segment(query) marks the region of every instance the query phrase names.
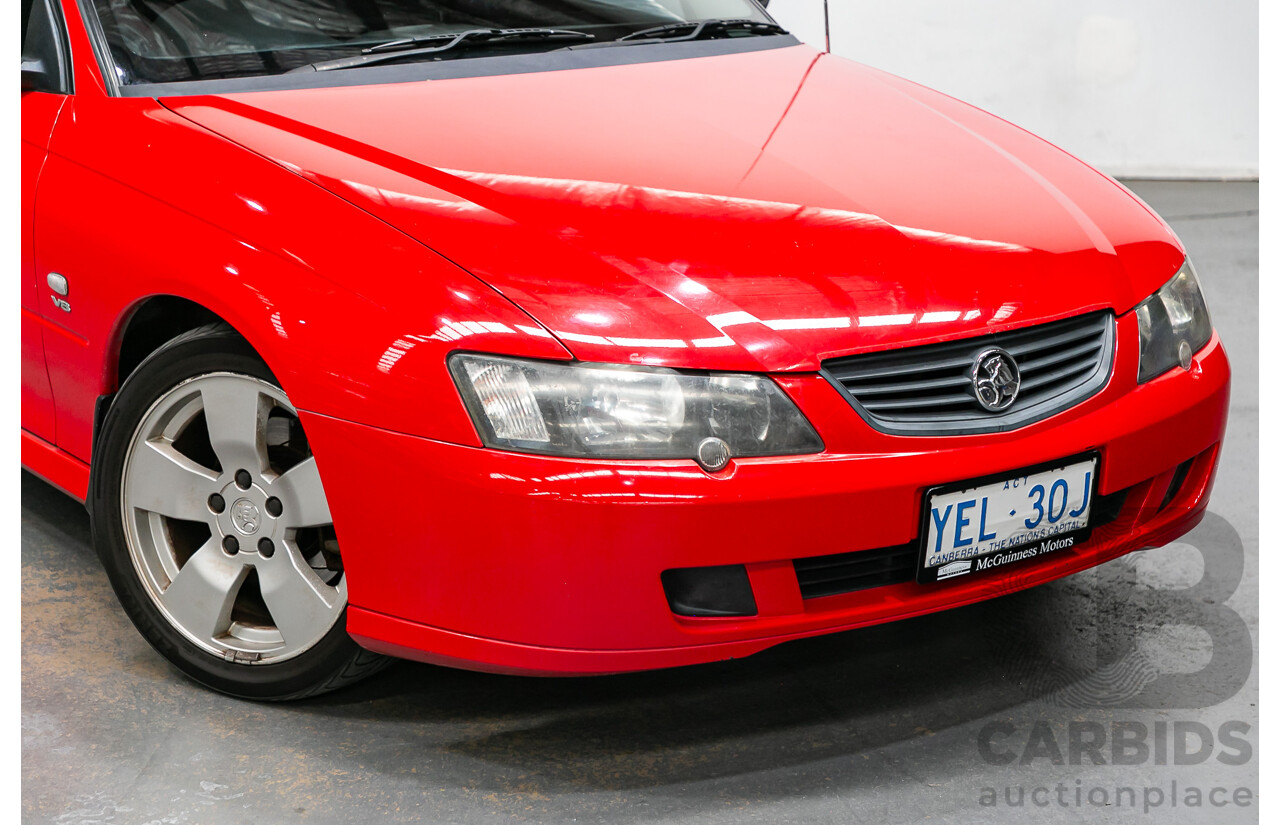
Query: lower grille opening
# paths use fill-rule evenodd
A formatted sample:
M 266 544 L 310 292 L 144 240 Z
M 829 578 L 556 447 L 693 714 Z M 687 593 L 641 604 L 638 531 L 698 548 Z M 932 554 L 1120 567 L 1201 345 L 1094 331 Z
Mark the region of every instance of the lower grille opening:
M 889 547 L 792 560 L 803 599 L 808 599 L 854 592 L 877 587 L 914 581 L 919 557 L 919 541 L 913 541 L 906 544 Z M 1124 506 L 1129 490 L 1124 489 L 1111 494 L 1098 496 L 1094 501 L 1090 522 L 1090 528 L 1099 528 L 1116 520 Z
M 1180 491 L 1187 478 L 1195 458 L 1188 460 L 1177 466 L 1161 504 L 1156 512 L 1162 512 L 1174 499 Z
M 660 576 L 671 611 L 677 615 L 691 617 L 727 617 L 756 615 L 758 610 L 744 564 L 666 570 Z
M 884 548 L 793 560 L 802 597 L 806 599 L 851 592 L 914 580 L 919 551 L 918 542 Z
M 1091 514 L 1090 523 L 1090 528 L 1095 529 L 1115 521 L 1123 509 L 1130 487 L 1107 495 L 1099 495 L 1095 500 Z

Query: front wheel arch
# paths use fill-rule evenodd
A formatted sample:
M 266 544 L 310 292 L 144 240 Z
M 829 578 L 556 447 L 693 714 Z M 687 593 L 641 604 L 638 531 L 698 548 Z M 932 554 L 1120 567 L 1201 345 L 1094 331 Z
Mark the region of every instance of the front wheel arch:
M 260 351 L 251 344 L 239 329 L 211 309 L 193 300 L 170 294 L 159 294 L 145 298 L 133 304 L 123 318 L 112 340 L 104 367 L 109 377 L 107 385 L 112 391 L 97 397 L 94 410 L 89 488 L 90 493 L 85 504 L 92 517 L 96 471 L 103 424 L 119 389 L 128 378 L 147 358 L 173 340 L 196 329 L 218 325 L 225 327 L 245 342 L 259 359 L 266 363 Z

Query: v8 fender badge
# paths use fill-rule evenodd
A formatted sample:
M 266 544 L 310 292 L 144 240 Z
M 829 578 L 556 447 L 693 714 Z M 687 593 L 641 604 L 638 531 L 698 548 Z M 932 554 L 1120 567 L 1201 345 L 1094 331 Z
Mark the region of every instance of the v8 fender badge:
M 59 309 L 65 312 L 71 312 L 71 307 L 69 303 L 65 298 L 69 292 L 69 285 L 66 277 L 61 274 L 54 272 L 47 273 L 46 281 L 47 285 L 52 292 L 51 298 L 55 306 Z

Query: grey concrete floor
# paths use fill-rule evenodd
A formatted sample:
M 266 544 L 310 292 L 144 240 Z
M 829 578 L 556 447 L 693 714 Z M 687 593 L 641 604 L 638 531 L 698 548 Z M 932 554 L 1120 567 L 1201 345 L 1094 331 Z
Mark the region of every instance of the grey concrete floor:
M 1230 426 L 1209 520 L 1183 542 L 1121 559 L 1094 571 L 988 603 L 890 625 L 788 644 L 745 660 L 657 673 L 578 680 L 544 680 L 484 675 L 404 663 L 353 689 L 302 703 L 271 706 L 231 700 L 192 685 L 161 661 L 128 624 L 90 547 L 87 517 L 81 507 L 25 473 L 22 482 L 22 805 L 24 821 L 56 823 L 735 822 L 1129 822 L 1135 810 L 1116 788 L 1133 787 L 1138 811 L 1162 789 L 1152 819 L 1181 822 L 1255 821 L 1257 807 L 1211 806 L 1212 787 L 1257 789 L 1257 632 L 1258 232 L 1256 183 L 1132 183 L 1132 187 L 1170 221 L 1191 251 L 1236 370 Z M 1155 756 L 1158 742 L 1199 723 L 1216 740 L 1202 762 L 1187 765 Z M 1146 733 L 1147 757 L 1112 765 L 1112 723 Z M 1108 737 L 1100 765 L 1070 742 L 1089 742 L 1097 731 Z M 983 758 L 982 742 L 1021 758 L 1006 766 Z M 1230 748 L 1217 740 L 1233 720 L 1249 727 Z M 1188 787 L 1202 791 L 1200 806 L 1188 805 Z M 1178 808 L 1170 807 L 1171 782 L 1178 782 Z

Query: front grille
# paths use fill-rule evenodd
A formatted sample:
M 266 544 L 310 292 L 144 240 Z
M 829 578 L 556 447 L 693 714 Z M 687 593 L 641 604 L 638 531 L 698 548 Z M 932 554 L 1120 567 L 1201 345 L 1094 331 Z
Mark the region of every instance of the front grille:
M 808 599 L 854 592 L 871 588 L 914 581 L 920 556 L 919 541 L 914 541 L 904 545 L 792 560 L 802 597 Z M 1096 498 L 1090 517 L 1090 529 L 1096 529 L 1115 521 L 1122 509 L 1129 490 L 1123 489 L 1114 493 Z
M 1100 391 L 1110 376 L 1114 346 L 1114 320 L 1111 312 L 1102 311 L 1028 328 L 947 342 L 823 361 L 823 374 L 842 390 L 854 408 L 870 425 L 883 432 L 905 435 L 927 435 L 1005 432 L 1041 420 L 1069 408 Z M 993 413 L 979 406 L 970 375 L 977 355 L 995 346 L 1013 355 L 1022 376 L 1017 398 L 1008 409 Z

